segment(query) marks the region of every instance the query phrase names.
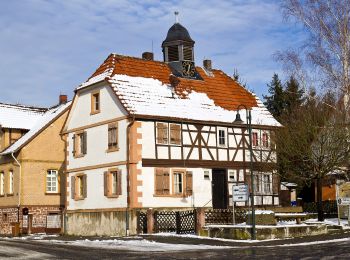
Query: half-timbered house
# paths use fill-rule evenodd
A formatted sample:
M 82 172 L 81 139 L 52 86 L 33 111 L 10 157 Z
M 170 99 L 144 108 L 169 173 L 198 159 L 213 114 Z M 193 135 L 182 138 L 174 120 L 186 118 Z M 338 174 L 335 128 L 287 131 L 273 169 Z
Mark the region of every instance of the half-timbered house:
M 252 130 L 253 164 L 255 187 L 255 204 L 260 205 L 278 205 L 279 180 L 274 173 L 276 158 L 272 135 L 275 127 L 281 126 L 267 110 L 257 96 L 247 90 L 232 78 L 220 70 L 211 68 L 211 60 L 205 60 L 202 68 L 194 65 L 194 42 L 185 28 L 177 22 L 169 30 L 167 36 L 162 45 L 164 57 L 164 61 L 153 61 L 153 53 L 144 53 L 142 58 L 129 57 L 111 53 L 86 82 L 77 87 L 72 106 L 63 133 L 67 138 L 67 202 L 66 229 L 68 234 L 97 235 L 126 234 L 127 230 L 134 231 L 134 210 L 148 208 L 184 208 L 203 207 L 226 208 L 231 205 L 231 186 L 241 183 L 250 183 L 250 170 L 249 138 L 246 124 L 234 123 L 237 111 L 245 118 L 246 111 L 242 107 L 252 110 Z M 246 205 L 243 201 L 240 205 Z

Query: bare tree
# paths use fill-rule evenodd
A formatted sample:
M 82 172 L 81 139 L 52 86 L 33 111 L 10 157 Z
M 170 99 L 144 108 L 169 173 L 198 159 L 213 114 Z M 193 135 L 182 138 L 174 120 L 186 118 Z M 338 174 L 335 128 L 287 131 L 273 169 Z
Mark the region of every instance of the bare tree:
M 293 19 L 298 23 L 303 25 L 308 36 L 306 42 L 297 50 L 289 50 L 282 52 L 276 53 L 276 57 L 283 61 L 285 69 L 295 76 L 304 87 L 311 86 L 315 84 L 336 90 L 339 95 L 344 99 L 345 108 L 349 108 L 350 72 L 350 4 L 348 0 L 284 0 L 282 6 L 285 17 Z M 314 79 L 318 83 L 311 83 Z

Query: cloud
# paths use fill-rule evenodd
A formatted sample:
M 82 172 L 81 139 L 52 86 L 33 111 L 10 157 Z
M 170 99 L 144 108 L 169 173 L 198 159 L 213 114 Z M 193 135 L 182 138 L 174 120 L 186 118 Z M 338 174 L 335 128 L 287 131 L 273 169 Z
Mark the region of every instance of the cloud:
M 115 0 L 72 0 L 68 1 L 52 0 L 34 0 L 28 1 L 14 0 L 0 2 L 0 66 L 1 102 L 17 102 L 47 106 L 55 104 L 59 93 L 67 93 L 71 97 L 75 87 L 89 77 L 111 52 L 134 56 L 140 56 L 142 52 L 152 50 L 152 43 L 156 59 L 162 60 L 161 44 L 169 28 L 174 22 L 173 12 L 177 9 L 180 13 L 180 21 L 189 31 L 196 43 L 195 48 L 196 62 L 200 65 L 203 58 L 212 58 L 214 67 L 222 69 L 230 75 L 236 67 L 251 89 L 261 96 L 274 72 L 280 72 L 280 66 L 271 59 L 273 53 L 299 41 L 301 36 L 299 31 L 289 25 L 283 23 L 278 4 L 274 1 L 236 1 L 216 1 L 212 0 L 174 1 L 137 0 L 133 1 Z

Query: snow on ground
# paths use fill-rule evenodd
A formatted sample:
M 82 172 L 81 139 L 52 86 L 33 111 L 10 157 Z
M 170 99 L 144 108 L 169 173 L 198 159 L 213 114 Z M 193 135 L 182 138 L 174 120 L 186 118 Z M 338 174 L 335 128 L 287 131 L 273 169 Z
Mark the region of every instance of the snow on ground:
M 49 238 L 55 238 L 60 236 L 57 234 L 50 234 L 42 233 L 38 233 L 36 234 L 32 234 L 24 236 L 18 237 L 5 237 L 5 239 L 9 239 L 22 240 L 41 240 Z
M 220 249 L 228 249 L 233 247 L 225 246 L 214 246 L 201 244 L 197 245 L 189 244 L 178 244 L 162 243 L 148 240 L 144 239 L 137 239 L 123 240 L 119 239 L 107 240 L 90 240 L 86 239 L 84 240 L 69 241 L 53 240 L 42 240 L 41 242 L 56 244 L 63 244 L 76 246 L 91 247 L 95 248 L 116 249 L 120 250 L 143 251 L 154 251 L 152 252 L 161 251 L 170 251 L 197 250 Z
M 329 225 L 334 225 L 339 226 L 338 219 L 339 218 L 327 218 L 329 219 L 325 219 L 325 221 L 321 222 L 318 221 L 318 219 L 309 219 L 305 221 L 305 223 L 309 224 L 316 224 L 323 223 Z M 350 226 L 348 224 L 348 220 L 346 219 L 340 219 L 340 227 L 341 225 L 343 229 L 350 229 Z

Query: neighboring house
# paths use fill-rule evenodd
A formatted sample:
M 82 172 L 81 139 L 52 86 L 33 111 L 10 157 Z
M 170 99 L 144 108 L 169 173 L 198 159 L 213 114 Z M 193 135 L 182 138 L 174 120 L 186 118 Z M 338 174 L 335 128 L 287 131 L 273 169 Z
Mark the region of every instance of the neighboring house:
M 0 107 L 0 122 L 10 121 L 14 124 L 16 129 L 26 129 L 27 132 L 15 142 L 0 153 L 0 234 L 10 234 L 13 223 L 19 223 L 23 233 L 46 232 L 61 232 L 61 216 L 64 209 L 65 178 L 62 177 L 64 169 L 65 153 L 65 141 L 60 134 L 70 106 L 67 100 L 66 96 L 60 95 L 61 104 L 45 111 L 41 110 L 31 109 L 30 112 L 21 114 L 17 111 L 4 110 L 8 108 Z
M 164 62 L 154 61 L 152 53 L 143 53 L 143 59 L 111 54 L 89 79 L 78 87 L 63 132 L 67 140 L 67 223 L 66 230 L 68 234 L 85 235 L 122 235 L 135 232 L 135 211 L 139 209 L 165 209 L 203 207 L 228 208 L 231 203 L 231 186 L 241 183 L 250 184 L 248 137 L 246 124 L 233 123 L 239 105 L 244 105 L 252 110 L 252 120 L 253 126 L 252 143 L 254 151 L 253 162 L 255 186 L 255 204 L 260 205 L 279 205 L 279 178 L 274 172 L 276 158 L 274 146 L 271 138 L 274 128 L 280 126 L 258 98 L 220 70 L 212 69 L 210 60 L 204 61 L 204 68 L 194 66 L 194 42 L 181 24 L 175 23 L 169 30 L 167 37 L 163 44 Z M 245 111 L 241 110 L 242 119 L 245 120 Z M 237 205 L 248 205 L 243 202 Z
M 2 151 L 11 145 L 32 128 L 37 121 L 47 110 L 46 108 L 28 107 L 29 106 L 6 104 L 0 103 L 0 151 Z

